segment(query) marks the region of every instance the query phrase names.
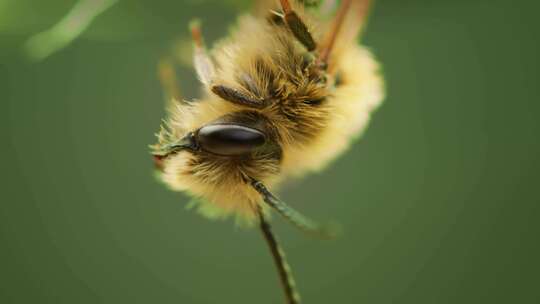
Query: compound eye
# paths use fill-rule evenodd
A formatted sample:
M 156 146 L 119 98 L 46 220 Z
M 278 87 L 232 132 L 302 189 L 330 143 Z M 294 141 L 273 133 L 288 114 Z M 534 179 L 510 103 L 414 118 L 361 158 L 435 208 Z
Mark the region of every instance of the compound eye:
M 198 143 L 202 149 L 208 152 L 219 155 L 229 156 L 245 154 L 250 152 L 256 148 L 262 146 L 265 142 L 265 137 L 263 133 L 258 130 L 239 125 L 231 124 L 215 124 L 202 127 L 197 133 L 196 135 Z

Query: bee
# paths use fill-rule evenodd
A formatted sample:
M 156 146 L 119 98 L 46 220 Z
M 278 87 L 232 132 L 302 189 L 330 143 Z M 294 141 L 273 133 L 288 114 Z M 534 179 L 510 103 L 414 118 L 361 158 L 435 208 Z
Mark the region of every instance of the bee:
M 194 47 L 193 61 L 196 73 L 202 85 L 202 98 L 195 100 L 183 100 L 175 84 L 172 68 L 166 64 L 160 66 L 161 78 L 170 99 L 169 113 L 158 135 L 158 142 L 151 147 L 161 180 L 173 190 L 186 192 L 197 199 L 196 208 L 202 214 L 212 219 L 233 216 L 245 225 L 259 225 L 276 263 L 288 303 L 299 303 L 300 299 L 283 252 L 271 230 L 268 218 L 272 209 L 304 232 L 330 238 L 335 230 L 310 219 L 286 204 L 271 192 L 286 180 L 322 170 L 348 148 L 353 140 L 361 135 L 368 124 L 371 114 L 384 99 L 384 82 L 379 70 L 379 65 L 369 50 L 355 43 L 365 24 L 370 0 L 341 0 L 333 18 L 325 18 L 325 12 L 332 11 L 336 1 L 322 1 L 271 0 L 258 2 L 256 13 L 241 16 L 236 27 L 230 36 L 220 41 L 209 51 L 205 46 L 199 23 L 191 23 L 191 31 Z

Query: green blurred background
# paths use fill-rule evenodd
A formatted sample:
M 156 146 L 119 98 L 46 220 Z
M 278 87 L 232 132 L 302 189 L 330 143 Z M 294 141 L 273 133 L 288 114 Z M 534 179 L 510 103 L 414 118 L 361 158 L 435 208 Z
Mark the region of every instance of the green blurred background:
M 539 188 L 539 60 L 538 5 L 533 1 L 413 1 L 383 0 L 376 4 L 365 40 L 382 61 L 388 84 L 388 98 L 376 115 L 365 137 L 327 171 L 288 186 L 280 196 L 316 219 L 337 219 L 345 225 L 345 236 L 335 241 L 312 240 L 278 218 L 273 222 L 286 250 L 306 303 L 540 303 Z M 272 262 L 258 231 L 235 228 L 232 221 L 212 222 L 184 209 L 189 197 L 168 190 L 154 179 L 148 147 L 164 114 L 162 96 L 156 73 L 156 61 L 169 51 L 174 41 L 186 36 L 189 19 L 201 16 L 207 38 L 211 41 L 224 35 L 238 13 L 249 8 L 249 1 L 121 1 L 96 19 L 85 33 L 71 45 L 39 63 L 28 63 L 20 54 L 24 40 L 56 23 L 75 3 L 67 0 L 0 0 L 0 77 L 2 186 L 0 208 L 0 303 L 282 303 L 282 296 Z M 198 85 L 190 68 L 181 68 L 180 75 L 185 96 L 195 97 Z

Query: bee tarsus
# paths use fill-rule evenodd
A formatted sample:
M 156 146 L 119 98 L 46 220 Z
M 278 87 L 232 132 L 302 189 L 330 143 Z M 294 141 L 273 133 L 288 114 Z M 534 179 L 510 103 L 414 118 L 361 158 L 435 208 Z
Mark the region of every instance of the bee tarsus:
M 338 235 L 337 227 L 332 227 L 334 224 L 322 225 L 306 217 L 273 195 L 266 187 L 263 183 L 252 178 L 251 179 L 251 184 L 256 191 L 262 196 L 264 202 L 295 226 L 308 234 L 327 239 L 334 238 Z

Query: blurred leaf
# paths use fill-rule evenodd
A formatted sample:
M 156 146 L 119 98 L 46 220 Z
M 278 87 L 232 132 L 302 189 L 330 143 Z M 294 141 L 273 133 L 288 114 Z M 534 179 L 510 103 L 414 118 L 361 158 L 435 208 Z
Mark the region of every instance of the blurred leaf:
M 77 1 L 71 0 L 53 0 L 43 1 L 21 0 L 0 0 L 0 33 L 5 34 L 29 34 L 41 31 L 58 21 Z
M 25 54 L 32 60 L 41 60 L 49 56 L 55 52 L 65 47 L 83 33 L 96 17 L 115 4 L 119 0 L 80 0 L 59 22 L 49 29 L 33 36 L 28 40 L 24 46 Z

